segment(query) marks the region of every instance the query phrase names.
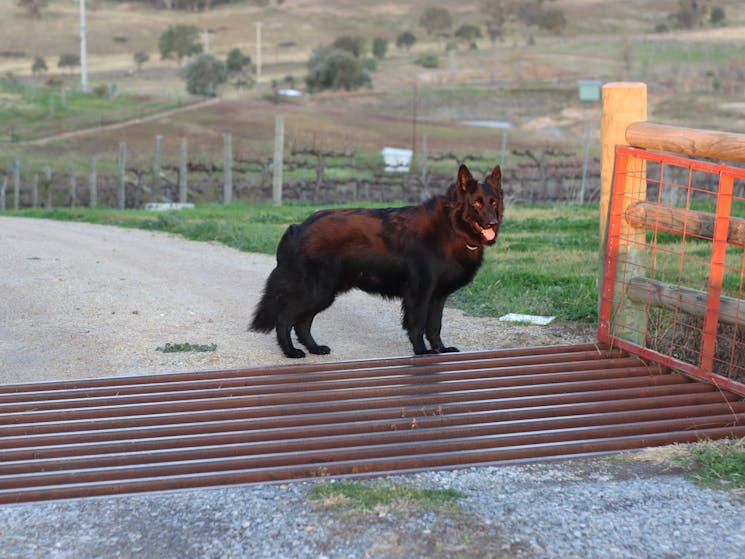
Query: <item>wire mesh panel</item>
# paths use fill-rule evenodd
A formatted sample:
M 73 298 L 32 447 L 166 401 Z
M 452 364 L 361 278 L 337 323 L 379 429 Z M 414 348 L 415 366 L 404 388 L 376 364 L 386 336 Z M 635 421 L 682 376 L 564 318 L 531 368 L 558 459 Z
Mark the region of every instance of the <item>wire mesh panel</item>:
M 600 341 L 619 346 L 745 395 L 745 169 L 710 163 L 623 146 L 616 148 L 616 161 L 609 218 L 598 336 Z

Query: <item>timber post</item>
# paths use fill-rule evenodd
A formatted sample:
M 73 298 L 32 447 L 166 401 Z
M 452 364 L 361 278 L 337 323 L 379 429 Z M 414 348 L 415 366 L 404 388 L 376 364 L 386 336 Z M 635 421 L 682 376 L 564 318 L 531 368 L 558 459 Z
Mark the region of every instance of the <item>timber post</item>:
M 607 220 L 612 186 L 615 157 L 615 146 L 627 144 L 626 135 L 627 127 L 633 123 L 647 120 L 647 87 L 645 83 L 633 82 L 615 82 L 602 85 L 601 152 L 601 184 L 600 207 L 600 246 L 604 248 L 606 240 Z
M 646 163 L 629 157 L 623 173 L 624 177 L 623 184 L 616 184 L 616 188 L 623 189 L 618 193 L 612 193 L 615 172 L 617 174 L 615 155 L 617 145 L 627 145 L 627 128 L 634 122 L 646 121 L 647 115 L 647 86 L 643 83 L 618 82 L 605 84 L 602 89 L 601 150 L 600 242 L 600 251 L 601 259 L 600 274 L 601 294 L 603 289 L 602 282 L 608 265 L 605 253 L 608 241 L 608 220 L 612 194 L 615 196 L 624 195 L 619 210 L 623 214 L 633 199 L 642 200 L 646 198 Z M 618 250 L 620 258 L 628 262 L 630 268 L 626 271 L 634 277 L 636 269 L 640 275 L 644 274 L 644 253 L 638 248 L 644 246 L 645 231 L 634 228 L 624 221 L 621 225 Z M 617 334 L 642 345 L 647 317 L 646 307 L 631 300 L 612 327 Z M 614 293 L 614 299 L 620 299 L 626 296 L 622 293 Z M 614 281 L 616 278 L 605 278 Z

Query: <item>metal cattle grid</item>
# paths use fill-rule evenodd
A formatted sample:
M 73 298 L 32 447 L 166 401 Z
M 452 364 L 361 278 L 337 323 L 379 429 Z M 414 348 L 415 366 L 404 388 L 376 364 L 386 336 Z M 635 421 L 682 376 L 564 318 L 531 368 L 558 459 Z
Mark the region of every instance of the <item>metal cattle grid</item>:
M 620 350 L 594 344 L 503 349 L 483 352 L 221 371 L 122 377 L 0 386 L 0 503 L 7 503 L 333 476 L 355 476 L 513 462 L 564 456 L 583 456 L 665 444 L 745 435 L 745 403 L 737 396 Z

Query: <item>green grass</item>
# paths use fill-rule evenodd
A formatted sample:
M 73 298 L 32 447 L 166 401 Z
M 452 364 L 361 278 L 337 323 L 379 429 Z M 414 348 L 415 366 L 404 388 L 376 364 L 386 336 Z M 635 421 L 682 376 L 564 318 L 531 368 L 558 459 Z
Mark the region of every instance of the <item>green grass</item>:
M 552 206 L 514 206 L 509 208 L 497 245 L 487 250 L 484 264 L 473 282 L 456 293 L 450 300 L 451 304 L 474 316 L 501 316 L 510 312 L 557 316 L 559 320 L 593 323 L 597 321 L 598 233 L 598 211 L 593 206 L 556 205 Z M 250 205 L 236 204 L 225 206 L 212 204 L 177 212 L 156 213 L 139 210 L 86 209 L 82 208 L 21 210 L 14 215 L 98 223 L 175 233 L 195 241 L 217 241 L 243 251 L 273 254 L 281 235 L 289 224 L 301 221 L 320 206 L 289 204 L 279 207 L 264 204 Z
M 745 447 L 740 439 L 739 441 L 733 441 L 715 442 L 697 445 L 691 449 L 688 457 L 681 460 L 688 466 L 694 470 L 687 475 L 697 483 L 704 486 L 722 489 L 730 489 L 741 490 L 745 489 Z
M 406 508 L 417 507 L 429 510 L 452 506 L 456 504 L 457 499 L 464 497 L 464 494 L 452 489 L 422 489 L 405 485 L 397 485 L 384 482 L 369 484 L 345 481 L 319 483 L 314 486 L 308 494 L 308 498 L 313 501 L 320 501 L 330 506 L 339 505 L 347 509 L 368 511 L 379 507 L 392 508 Z

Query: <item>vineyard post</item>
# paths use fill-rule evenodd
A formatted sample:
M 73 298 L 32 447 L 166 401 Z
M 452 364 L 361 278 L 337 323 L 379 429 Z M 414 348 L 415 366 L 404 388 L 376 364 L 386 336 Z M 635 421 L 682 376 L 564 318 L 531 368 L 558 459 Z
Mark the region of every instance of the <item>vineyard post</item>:
M 53 200 L 53 189 L 52 180 L 53 176 L 51 166 L 45 166 L 46 190 L 46 195 L 45 208 L 52 208 Z
M 162 135 L 155 135 L 155 150 L 153 158 L 153 166 L 152 170 L 153 178 L 152 191 L 151 196 L 153 200 L 157 202 L 160 197 L 160 165 L 161 157 Z
M 20 194 L 20 160 L 15 158 L 13 165 L 13 176 L 14 198 L 14 209 L 17 210 L 19 209 Z
M 586 195 L 586 182 L 589 158 L 590 138 L 592 127 L 592 121 L 588 121 L 587 125 L 585 142 L 583 163 L 581 184 L 579 200 L 579 204 L 584 204 Z
M 97 205 L 97 172 L 96 167 L 97 163 L 95 155 L 91 159 L 91 167 L 89 175 L 88 180 L 90 199 L 89 204 L 91 208 L 95 208 Z
M 275 140 L 273 164 L 273 203 L 278 206 L 282 204 L 282 182 L 284 142 L 284 115 L 276 115 L 275 120 Z
M 232 132 L 229 131 L 224 133 L 223 137 L 224 141 L 224 187 L 223 198 L 224 204 L 230 204 L 232 201 L 232 167 L 233 163 L 232 140 Z
M 38 205 L 38 195 L 39 177 L 38 173 L 34 173 L 32 181 L 32 207 L 37 209 Z
M 179 154 L 179 203 L 186 203 L 187 201 L 188 188 L 187 179 L 187 141 L 186 137 L 182 137 L 181 140 Z
M 125 180 L 126 158 L 126 142 L 120 142 L 118 148 L 117 189 L 117 201 L 119 209 L 125 209 Z
M 70 168 L 69 178 L 70 182 L 70 206 L 75 207 L 77 200 L 77 182 L 76 171 L 74 165 L 71 165 Z

